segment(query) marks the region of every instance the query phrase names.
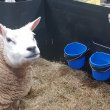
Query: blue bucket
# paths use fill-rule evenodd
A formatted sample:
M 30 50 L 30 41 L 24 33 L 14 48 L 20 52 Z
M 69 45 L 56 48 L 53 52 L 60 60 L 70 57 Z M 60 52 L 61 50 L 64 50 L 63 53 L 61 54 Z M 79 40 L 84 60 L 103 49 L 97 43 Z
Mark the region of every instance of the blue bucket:
M 69 66 L 74 69 L 79 69 L 83 67 L 85 63 L 85 54 L 87 50 L 87 46 L 84 45 L 84 44 L 77 42 L 72 42 L 74 43 L 67 44 L 64 49 L 64 55 L 66 59 Z
M 102 52 L 98 52 L 94 53 L 89 59 L 89 62 L 91 66 L 92 70 L 92 75 L 94 79 L 102 81 L 108 80 L 110 77 L 110 54 L 109 54 Z

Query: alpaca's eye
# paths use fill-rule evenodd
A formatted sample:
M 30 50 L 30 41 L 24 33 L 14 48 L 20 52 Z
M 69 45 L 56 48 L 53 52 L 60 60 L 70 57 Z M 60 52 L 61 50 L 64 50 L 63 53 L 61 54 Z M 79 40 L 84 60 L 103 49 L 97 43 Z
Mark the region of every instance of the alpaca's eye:
M 6 38 L 7 42 L 11 43 L 9 42 L 11 42 L 15 44 L 15 43 L 12 39 L 8 38 Z
M 13 41 L 9 38 L 6 38 L 7 42 L 11 42 Z

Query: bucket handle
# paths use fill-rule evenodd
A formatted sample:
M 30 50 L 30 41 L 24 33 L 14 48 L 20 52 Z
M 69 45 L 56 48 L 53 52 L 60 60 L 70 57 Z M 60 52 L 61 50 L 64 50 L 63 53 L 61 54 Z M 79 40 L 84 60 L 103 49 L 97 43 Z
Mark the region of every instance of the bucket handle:
M 68 61 L 73 60 L 75 60 L 84 56 L 89 50 L 88 48 L 86 51 L 79 56 L 72 57 L 68 56 L 65 54 L 64 55 L 65 59 Z
M 110 66 L 109 66 L 105 68 L 96 68 L 91 65 L 89 61 L 89 63 L 91 68 L 96 71 L 102 72 L 106 72 L 106 71 L 110 70 Z

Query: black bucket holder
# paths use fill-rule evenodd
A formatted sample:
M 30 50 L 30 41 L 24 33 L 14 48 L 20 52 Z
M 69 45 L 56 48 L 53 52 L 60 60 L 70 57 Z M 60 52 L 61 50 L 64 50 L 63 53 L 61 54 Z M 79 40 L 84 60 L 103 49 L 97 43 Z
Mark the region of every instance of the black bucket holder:
M 91 64 L 90 63 L 91 68 L 96 71 L 99 72 L 105 72 L 109 70 L 110 70 L 110 65 L 106 67 L 102 68 L 99 68 L 95 67 Z
M 88 53 L 89 49 L 88 48 L 85 52 L 80 55 L 74 56 L 69 56 L 65 54 L 64 55 L 65 59 L 69 61 L 70 60 L 75 60 L 83 57 Z

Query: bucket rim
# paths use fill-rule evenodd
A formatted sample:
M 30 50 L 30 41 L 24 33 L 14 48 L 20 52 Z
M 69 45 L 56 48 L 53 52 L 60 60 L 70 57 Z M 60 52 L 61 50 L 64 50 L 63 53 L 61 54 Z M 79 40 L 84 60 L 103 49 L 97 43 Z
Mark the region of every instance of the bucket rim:
M 102 65 L 99 65 L 93 62 L 92 59 L 93 58 L 95 54 L 101 54 L 110 55 L 110 54 L 103 52 L 96 52 L 92 54 L 89 59 L 90 64 L 97 67 L 98 68 L 102 68 L 110 66 L 110 62 L 107 63 Z
M 87 51 L 88 47 L 87 49 L 87 46 L 82 43 L 78 42 L 73 42 L 68 44 L 67 44 L 64 49 L 64 53 L 68 56 L 72 57 L 73 56 L 78 56 L 82 54 Z M 81 52 L 77 54 L 73 54 L 75 55 L 71 54 L 70 54 L 66 52 L 66 48 L 71 45 L 74 44 L 79 44 L 84 47 L 86 48 Z

